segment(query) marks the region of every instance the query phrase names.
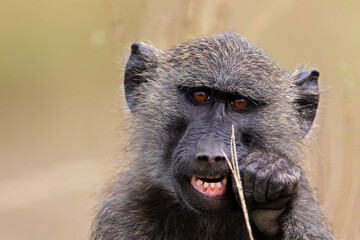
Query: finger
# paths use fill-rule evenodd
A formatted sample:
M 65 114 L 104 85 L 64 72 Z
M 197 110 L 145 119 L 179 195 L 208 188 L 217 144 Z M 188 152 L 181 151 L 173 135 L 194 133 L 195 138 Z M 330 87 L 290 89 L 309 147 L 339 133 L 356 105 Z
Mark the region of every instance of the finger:
M 286 185 L 279 195 L 279 197 L 287 197 L 293 195 L 297 190 L 300 184 L 299 181 L 298 181 L 294 183 L 290 183 Z
M 259 165 L 258 163 L 260 160 L 263 154 L 260 152 L 254 152 L 250 154 L 243 159 L 240 166 L 240 173 L 243 184 L 244 187 L 245 185 L 245 178 L 244 173 L 246 168 L 253 164 L 258 165 Z M 252 187 L 251 190 L 252 191 L 253 191 Z M 245 188 L 244 189 L 245 191 Z
M 250 192 L 253 192 L 254 187 L 255 175 L 258 170 L 258 163 L 256 162 L 254 162 L 250 164 L 244 169 L 244 187 L 243 185 L 244 191 Z
M 280 197 L 285 197 L 293 195 L 297 190 L 298 189 L 301 171 L 300 171 L 299 167 L 295 166 L 293 166 L 289 168 L 288 169 L 275 172 L 271 178 L 269 182 L 268 188 L 266 194 L 267 199 L 270 201 L 276 199 Z
M 266 191 L 266 198 L 270 201 L 277 199 L 279 196 L 284 187 L 281 177 L 279 177 L 279 174 L 273 174 L 270 179 L 268 187 Z
M 287 178 L 287 184 L 284 185 L 284 189 L 281 191 L 280 196 L 281 197 L 285 197 L 293 195 L 297 190 L 299 186 L 300 182 L 300 176 L 301 172 L 299 168 L 296 166 L 291 166 L 293 167 L 289 168 L 285 177 L 286 180 Z
M 248 209 L 252 209 L 254 205 L 254 201 L 253 192 L 251 191 L 252 192 L 246 191 L 244 191 L 244 197 L 246 201 L 246 204 Z
M 269 173 L 268 169 L 262 168 L 256 174 L 254 185 L 254 191 L 253 193 L 255 202 L 260 203 L 260 204 L 268 202 L 267 198 L 266 197 L 266 192 L 269 182 L 269 180 L 271 176 Z

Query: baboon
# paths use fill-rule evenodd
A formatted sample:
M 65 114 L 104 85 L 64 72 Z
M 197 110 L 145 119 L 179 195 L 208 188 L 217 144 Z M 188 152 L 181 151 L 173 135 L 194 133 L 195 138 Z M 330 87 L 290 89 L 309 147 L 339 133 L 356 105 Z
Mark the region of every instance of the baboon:
M 315 117 L 319 100 L 318 78 L 320 73 L 315 69 L 286 71 L 281 68 L 259 47 L 236 33 L 230 32 L 209 37 L 192 40 L 174 47 L 167 51 L 162 51 L 148 44 L 136 42 L 131 45 L 131 52 L 125 71 L 124 83 L 126 100 L 132 114 L 130 148 L 132 159 L 132 166 L 122 172 L 110 190 L 94 221 L 91 240 L 151 239 L 188 240 L 249 239 L 238 195 L 230 169 L 225 160 L 224 153 L 230 155 L 230 140 L 233 126 L 235 130 L 237 155 L 254 239 L 335 239 L 327 224 L 301 166 L 302 151 L 305 137 L 309 131 Z

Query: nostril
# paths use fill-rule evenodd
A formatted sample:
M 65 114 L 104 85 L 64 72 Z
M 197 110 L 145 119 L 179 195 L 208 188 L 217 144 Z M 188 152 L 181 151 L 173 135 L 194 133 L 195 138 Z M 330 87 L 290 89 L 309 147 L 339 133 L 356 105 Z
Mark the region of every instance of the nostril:
M 218 162 L 225 161 L 225 157 L 221 156 L 213 157 L 211 157 L 207 155 L 200 155 L 195 158 L 199 161 L 206 162 Z
M 225 161 L 225 157 L 221 156 L 219 156 L 215 158 L 215 162 Z
M 208 161 L 208 156 L 204 155 L 199 155 L 201 156 L 197 156 L 197 160 L 202 161 Z

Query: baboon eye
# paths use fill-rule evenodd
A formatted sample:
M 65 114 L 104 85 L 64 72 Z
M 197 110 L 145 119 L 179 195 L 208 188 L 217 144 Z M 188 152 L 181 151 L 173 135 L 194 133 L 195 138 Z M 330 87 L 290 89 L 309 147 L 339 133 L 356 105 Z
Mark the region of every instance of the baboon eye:
M 245 99 L 241 98 L 237 99 L 236 99 L 232 101 L 232 106 L 237 109 L 244 109 L 248 107 L 248 103 Z
M 200 90 L 196 91 L 195 90 L 192 94 L 192 97 L 196 100 L 202 102 L 207 101 L 209 99 L 209 95 L 205 92 Z

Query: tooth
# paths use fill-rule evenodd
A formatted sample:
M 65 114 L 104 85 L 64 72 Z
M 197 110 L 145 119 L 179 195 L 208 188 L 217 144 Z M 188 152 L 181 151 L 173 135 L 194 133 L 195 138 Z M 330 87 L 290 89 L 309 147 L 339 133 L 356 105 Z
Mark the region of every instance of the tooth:
M 222 181 L 225 186 L 227 183 L 227 178 L 224 178 Z
M 208 182 L 204 182 L 203 187 L 203 191 L 206 191 L 209 185 L 209 183 Z
M 196 177 L 194 176 L 193 175 L 191 181 L 196 181 Z
M 211 191 L 214 191 L 215 189 L 215 183 L 211 182 L 210 185 Z
M 198 179 L 196 183 L 196 185 L 197 187 L 201 185 L 202 183 L 203 185 L 203 181 L 199 179 Z
M 222 183 L 221 182 L 217 182 L 216 185 L 220 190 L 222 186 Z

